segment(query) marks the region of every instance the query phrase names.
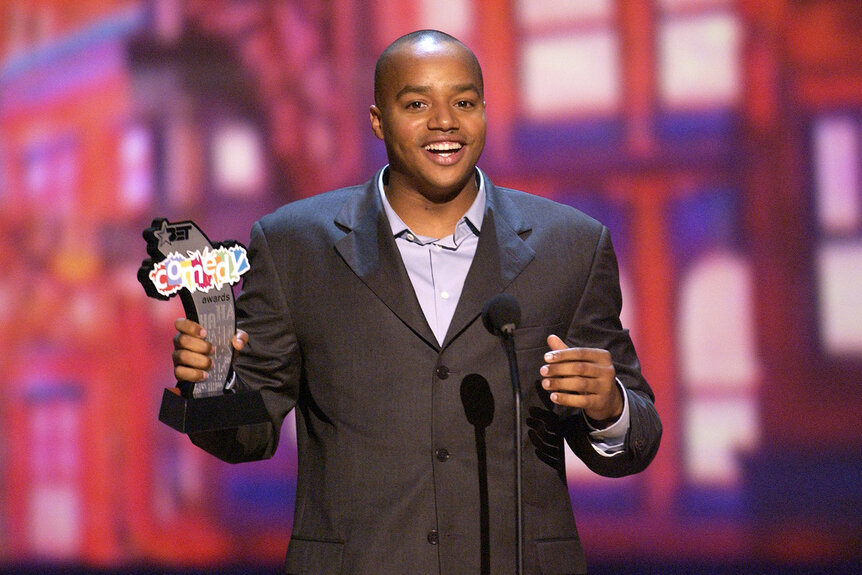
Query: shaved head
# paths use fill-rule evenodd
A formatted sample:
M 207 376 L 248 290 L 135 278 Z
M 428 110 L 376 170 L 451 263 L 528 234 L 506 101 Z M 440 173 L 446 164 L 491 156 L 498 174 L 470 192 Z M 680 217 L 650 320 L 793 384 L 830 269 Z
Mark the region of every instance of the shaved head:
M 402 36 L 391 43 L 380 55 L 375 66 L 374 81 L 374 95 L 375 103 L 379 108 L 384 102 L 383 96 L 387 80 L 391 73 L 397 55 L 401 54 L 408 49 L 423 52 L 428 52 L 445 47 L 449 47 L 464 54 L 469 60 L 475 71 L 479 83 L 480 97 L 483 93 L 483 81 L 481 67 L 476 57 L 468 47 L 453 36 L 437 30 L 419 30 Z

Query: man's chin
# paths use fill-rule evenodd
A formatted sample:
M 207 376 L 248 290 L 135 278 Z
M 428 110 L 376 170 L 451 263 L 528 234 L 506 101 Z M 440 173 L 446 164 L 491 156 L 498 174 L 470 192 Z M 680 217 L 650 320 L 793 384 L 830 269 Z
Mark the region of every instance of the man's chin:
M 424 196 L 434 203 L 443 204 L 455 200 L 462 193 L 469 189 L 469 185 L 471 178 L 466 178 L 457 180 L 453 182 L 443 181 L 429 182 L 423 188 L 422 192 Z
M 455 199 L 469 186 L 475 175 L 475 165 L 465 172 L 461 167 L 446 167 L 442 169 L 438 166 L 434 166 L 430 169 L 415 172 L 411 175 L 402 179 L 406 184 L 431 202 L 438 204 L 446 203 Z M 400 179 L 397 174 L 397 170 L 390 165 L 390 184 Z

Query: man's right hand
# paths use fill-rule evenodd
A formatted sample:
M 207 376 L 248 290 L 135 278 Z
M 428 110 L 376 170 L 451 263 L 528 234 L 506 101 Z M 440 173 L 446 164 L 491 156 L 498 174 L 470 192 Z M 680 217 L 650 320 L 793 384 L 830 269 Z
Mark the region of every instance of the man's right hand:
M 208 371 L 212 366 L 211 354 L 213 353 L 213 346 L 205 340 L 206 331 L 201 325 L 186 318 L 180 318 L 175 321 L 177 332 L 174 338 L 174 351 L 172 355 L 175 376 L 178 381 L 185 381 L 193 383 L 205 380 L 208 376 Z M 233 348 L 238 351 L 243 348 L 248 340 L 248 334 L 238 329 L 232 340 Z

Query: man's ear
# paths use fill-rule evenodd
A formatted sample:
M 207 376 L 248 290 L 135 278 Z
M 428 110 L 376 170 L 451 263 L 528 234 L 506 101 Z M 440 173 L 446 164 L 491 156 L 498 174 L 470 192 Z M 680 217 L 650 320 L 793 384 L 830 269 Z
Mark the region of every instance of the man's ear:
M 382 114 L 381 110 L 375 105 L 372 105 L 369 110 L 371 126 L 372 130 L 377 138 L 384 141 L 383 129 L 382 124 L 383 123 Z

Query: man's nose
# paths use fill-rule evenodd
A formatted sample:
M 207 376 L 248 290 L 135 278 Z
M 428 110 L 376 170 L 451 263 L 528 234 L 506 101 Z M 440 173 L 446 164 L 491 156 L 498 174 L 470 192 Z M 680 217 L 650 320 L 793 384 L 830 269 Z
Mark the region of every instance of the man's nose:
M 447 106 L 442 106 L 433 108 L 428 125 L 429 129 L 442 130 L 447 131 L 457 129 L 458 125 L 457 117 L 452 109 Z

